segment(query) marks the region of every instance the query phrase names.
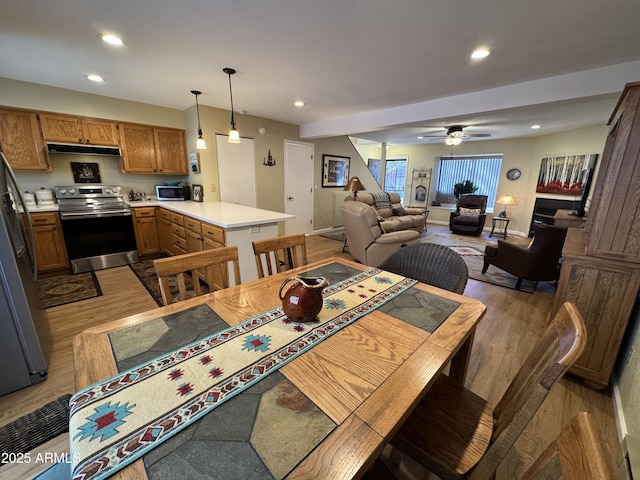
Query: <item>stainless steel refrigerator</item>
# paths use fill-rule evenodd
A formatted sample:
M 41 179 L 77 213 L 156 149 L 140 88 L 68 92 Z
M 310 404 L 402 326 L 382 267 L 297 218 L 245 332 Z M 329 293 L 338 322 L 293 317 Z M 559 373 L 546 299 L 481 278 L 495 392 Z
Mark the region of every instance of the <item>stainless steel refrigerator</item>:
M 37 271 L 34 236 L 29 214 L 13 173 L 4 154 L 0 151 L 1 160 L 0 169 L 0 396 L 44 380 L 47 376 L 47 364 L 51 343 L 51 336 L 47 318 L 38 295 L 37 286 Z

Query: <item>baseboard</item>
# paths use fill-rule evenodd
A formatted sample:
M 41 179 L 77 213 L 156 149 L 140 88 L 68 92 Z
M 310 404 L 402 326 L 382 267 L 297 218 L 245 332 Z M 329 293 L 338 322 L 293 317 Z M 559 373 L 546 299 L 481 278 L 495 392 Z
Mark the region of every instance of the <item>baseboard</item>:
M 626 476 L 627 480 L 640 479 L 640 440 L 630 436 L 628 432 L 617 380 L 614 375 L 612 379 L 612 392 L 614 411 L 617 426 L 619 443 L 621 448 L 622 458 L 617 466 L 619 471 L 623 471 Z

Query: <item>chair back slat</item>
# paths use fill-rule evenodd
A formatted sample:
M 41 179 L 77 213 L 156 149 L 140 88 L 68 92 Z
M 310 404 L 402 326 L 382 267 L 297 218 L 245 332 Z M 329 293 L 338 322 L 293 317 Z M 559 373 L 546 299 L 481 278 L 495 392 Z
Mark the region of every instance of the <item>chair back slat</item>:
M 228 271 L 229 262 L 233 265 L 234 284 L 239 285 L 241 281 L 237 246 L 232 246 L 201 251 L 154 260 L 154 264 L 159 281 L 163 302 L 166 306 L 174 302 L 170 290 L 169 278 L 175 275 L 181 301 L 187 299 L 187 288 L 184 273 L 188 271 L 191 275 L 195 294 L 199 296 L 203 293 L 199 283 L 199 271 L 204 270 L 204 281 L 209 285 L 209 292 L 231 287 Z
M 566 372 L 582 353 L 586 345 L 586 329 L 581 315 L 573 303 L 565 302 L 555 316 L 545 332 L 542 339 L 531 353 L 494 409 L 494 430 L 490 447 L 471 474 L 470 479 L 481 479 L 488 478 L 512 448 L 514 443 L 548 395 L 551 388 Z
M 252 242 L 259 278 L 265 277 L 265 265 L 267 275 L 271 275 L 296 268 L 307 264 L 306 236 L 303 234 L 293 234 L 290 235 Z

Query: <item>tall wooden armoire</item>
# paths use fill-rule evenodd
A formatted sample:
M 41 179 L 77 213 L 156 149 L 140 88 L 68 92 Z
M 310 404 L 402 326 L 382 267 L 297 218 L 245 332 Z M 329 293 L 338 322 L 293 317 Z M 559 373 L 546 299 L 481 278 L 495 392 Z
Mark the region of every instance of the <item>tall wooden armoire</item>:
M 565 301 L 574 302 L 585 319 L 587 330 L 587 348 L 569 372 L 584 379 L 586 384 L 594 388 L 603 388 L 607 386 L 631 312 L 640 288 L 640 81 L 626 85 L 609 121 L 610 127 L 594 189 L 585 229 L 569 229 L 563 252 L 564 258 L 558 288 L 552 310 L 553 316 Z

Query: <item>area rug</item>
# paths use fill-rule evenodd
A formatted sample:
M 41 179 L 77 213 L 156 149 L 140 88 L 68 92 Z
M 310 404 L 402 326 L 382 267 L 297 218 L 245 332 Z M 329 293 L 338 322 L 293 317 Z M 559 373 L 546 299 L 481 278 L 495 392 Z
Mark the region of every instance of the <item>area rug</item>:
M 484 249 L 487 243 L 480 240 L 476 241 L 464 240 L 453 235 L 444 236 L 434 235 L 428 235 L 420 240 L 424 243 L 435 243 L 447 246 L 461 255 L 467 266 L 469 274 L 469 278 L 479 281 L 513 289 L 514 289 L 517 281 L 517 277 L 492 265 L 489 266 L 486 273 L 482 274 Z M 520 290 L 527 293 L 531 293 L 535 291 L 537 282 L 527 280 L 523 280 Z
M 162 296 L 158 279 L 152 259 L 130 264 L 129 266 L 154 299 L 159 306 L 163 306 Z M 172 276 L 169 280 L 171 294 L 174 301 L 179 301 L 179 291 L 176 278 Z M 185 283 L 188 291 L 187 293 L 189 299 L 195 296 L 191 275 L 187 272 L 185 275 Z M 204 294 L 209 292 L 207 285 L 201 282 L 201 290 Z
M 38 280 L 38 290 L 45 309 L 95 297 L 102 296 L 102 292 L 97 278 L 93 271 L 84 273 L 51 277 Z

